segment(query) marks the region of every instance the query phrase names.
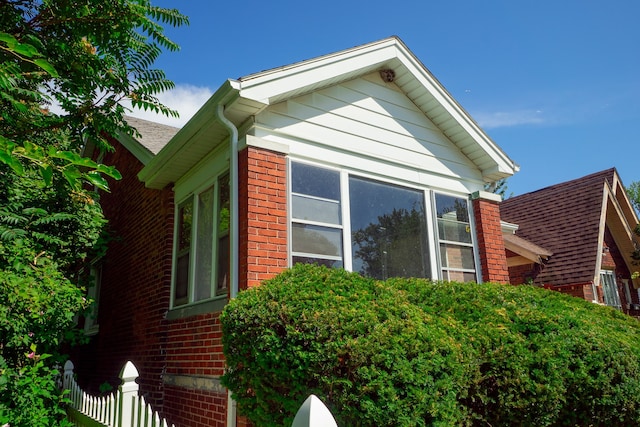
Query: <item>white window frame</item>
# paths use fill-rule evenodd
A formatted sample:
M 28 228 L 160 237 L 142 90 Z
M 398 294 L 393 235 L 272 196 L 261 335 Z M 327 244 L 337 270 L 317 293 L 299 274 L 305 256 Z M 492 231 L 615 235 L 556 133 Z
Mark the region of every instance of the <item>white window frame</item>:
M 443 269 L 440 258 L 440 241 L 438 236 L 437 219 L 435 204 L 435 193 L 462 199 L 467 203 L 471 238 L 471 243 L 441 241 L 443 242 L 472 248 L 475 269 L 459 269 L 447 267 L 448 271 L 458 271 L 475 274 L 476 281 L 480 280 L 481 271 L 479 262 L 472 205 L 469 199 L 469 194 L 463 194 L 441 190 L 436 190 L 423 186 L 412 185 L 402 181 L 354 171 L 344 167 L 340 168 L 329 164 L 288 157 L 288 169 L 289 173 L 287 193 L 288 207 L 288 224 L 290 228 L 295 223 L 314 223 L 292 218 L 292 191 L 291 162 L 327 169 L 339 173 L 340 197 L 342 222 L 341 226 L 342 234 L 342 261 L 344 270 L 353 271 L 350 212 L 349 177 L 354 177 L 372 180 L 380 183 L 394 185 L 422 192 L 424 200 L 425 220 L 428 236 L 429 249 L 428 254 L 431 273 L 431 280 L 443 280 Z M 305 254 L 292 251 L 292 233 L 288 233 L 288 264 L 293 265 L 293 256 L 305 256 Z M 319 223 L 315 225 L 336 227 L 335 225 Z
M 615 273 L 615 270 L 601 269 L 599 277 L 600 285 L 603 291 L 604 304 L 611 307 L 621 310 L 622 308 L 621 300 L 619 294 Z M 614 301 L 608 301 L 606 286 L 612 286 L 613 288 L 614 294 L 610 295 L 614 300 Z M 608 278 L 612 279 L 612 283 L 605 283 Z M 610 304 L 612 302 L 615 304 Z
M 90 284 L 87 288 L 87 299 L 93 300 L 93 304 L 84 317 L 84 334 L 90 336 L 97 334 L 99 331 L 98 315 L 99 311 L 100 291 L 102 278 L 102 259 L 97 259 L 91 263 L 89 270 L 90 277 L 89 275 Z
M 478 256 L 472 212 L 472 205 L 468 198 L 463 197 L 440 191 L 432 191 L 430 200 L 433 206 L 433 222 L 435 230 L 436 242 L 436 251 L 437 263 L 439 267 L 439 280 L 448 280 L 444 276 L 444 271 L 458 273 L 470 273 L 474 275 L 476 283 L 479 279 Z M 448 240 L 440 238 L 439 231 L 437 224 L 438 220 L 437 215 L 436 194 L 458 198 L 465 200 L 467 206 L 468 224 L 471 243 Z M 442 244 L 463 247 L 471 248 L 473 257 L 474 269 L 470 269 L 451 267 L 445 267 L 441 256 L 440 245 Z M 463 224 L 461 221 L 455 220 L 456 223 Z
M 219 238 L 218 234 L 219 214 L 220 208 L 219 203 L 221 178 L 229 175 L 228 170 L 223 170 L 196 186 L 190 186 L 190 191 L 175 203 L 172 260 L 171 290 L 170 301 L 170 309 L 181 308 L 227 298 L 227 292 L 217 294 Z M 207 191 L 213 187 L 213 232 L 210 237 L 212 246 L 210 297 L 196 300 L 196 287 L 194 283 L 197 259 L 197 242 L 199 195 Z M 175 298 L 177 269 L 180 219 L 179 221 L 180 208 L 190 200 L 193 204 L 193 214 L 189 252 L 188 282 L 187 291 L 187 301 L 183 304 L 176 304 Z

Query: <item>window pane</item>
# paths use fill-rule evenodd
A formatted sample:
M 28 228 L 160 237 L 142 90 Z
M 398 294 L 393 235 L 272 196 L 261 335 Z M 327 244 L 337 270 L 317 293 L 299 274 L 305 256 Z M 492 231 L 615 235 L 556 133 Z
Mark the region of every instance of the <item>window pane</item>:
M 301 163 L 292 162 L 291 167 L 292 191 L 296 193 L 309 195 L 326 199 L 336 200 L 340 200 L 340 183 L 339 172 Z
M 223 235 L 229 232 L 230 220 L 230 197 L 229 176 L 228 174 L 219 179 L 219 198 L 218 211 L 219 215 L 218 220 L 218 231 L 219 235 Z
M 454 241 L 466 243 L 472 243 L 472 241 L 469 223 L 459 222 L 456 220 L 442 219 L 438 219 L 438 226 L 439 238 L 442 240 Z M 450 215 L 448 213 L 444 216 Z
M 473 248 L 469 247 L 450 244 L 446 244 L 440 243 L 440 250 L 442 267 L 445 267 L 474 270 L 475 266 L 473 254 Z
M 179 220 L 178 229 L 178 251 L 188 250 L 190 246 L 193 215 L 193 201 L 192 199 L 182 204 L 179 209 L 178 216 Z
M 227 288 L 230 277 L 229 273 L 230 271 L 230 241 L 228 233 L 227 235 L 219 239 L 218 248 L 218 274 L 216 295 L 222 295 Z
M 343 264 L 341 260 L 331 260 L 318 258 L 306 257 L 294 256 L 292 261 L 294 265 L 299 263 L 308 264 L 314 264 L 321 265 L 325 266 L 329 268 L 342 268 Z
M 443 279 L 447 281 L 466 282 L 475 282 L 476 278 L 475 273 L 455 271 L 449 271 L 445 270 L 443 273 Z
M 423 192 L 350 176 L 349 187 L 352 240 L 353 270 L 367 276 L 383 280 L 389 277 L 430 277 L 430 268 L 425 219 L 424 198 Z
M 189 255 L 188 251 L 185 255 L 179 256 L 176 265 L 176 271 L 174 293 L 174 305 L 180 305 L 188 303 L 188 292 L 189 270 Z
M 468 205 L 467 200 L 457 197 L 440 194 L 435 194 L 437 217 L 450 220 L 456 220 L 462 222 L 469 222 Z
M 301 224 L 292 224 L 292 248 L 293 252 L 312 254 L 324 255 L 342 257 L 342 231 L 338 229 L 334 229 L 326 227 L 316 226 Z
M 222 295 L 227 288 L 230 278 L 230 240 L 229 236 L 230 222 L 230 198 L 229 175 L 225 175 L 219 179 L 219 195 L 218 216 L 219 214 L 218 227 L 217 279 L 216 290 L 216 295 Z
M 194 281 L 195 289 L 195 301 L 197 301 L 211 297 L 212 281 L 213 242 L 214 234 L 213 221 L 214 199 L 214 189 L 211 187 L 198 195 L 198 212 L 196 242 L 196 254 L 195 277 Z
M 294 219 L 299 219 L 304 220 L 341 225 L 340 210 L 340 206 L 339 202 L 311 198 L 303 196 L 293 195 L 292 198 L 292 215 Z

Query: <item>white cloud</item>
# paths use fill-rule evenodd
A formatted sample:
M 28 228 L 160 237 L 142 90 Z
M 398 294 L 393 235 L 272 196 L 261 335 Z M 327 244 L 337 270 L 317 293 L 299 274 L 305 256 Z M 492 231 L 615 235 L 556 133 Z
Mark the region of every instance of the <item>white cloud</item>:
M 472 115 L 481 127 L 488 129 L 506 127 L 510 127 L 522 125 L 538 124 L 542 124 L 546 122 L 545 116 L 542 110 L 535 110 L 518 110 L 506 112 L 477 112 Z
M 199 109 L 212 95 L 211 89 L 207 87 L 202 87 L 186 85 L 177 85 L 173 90 L 161 93 L 157 97 L 163 104 L 179 112 L 180 118 L 169 117 L 149 111 L 145 111 L 140 109 L 134 109 L 127 115 L 176 127 L 182 127 Z M 129 109 L 131 104 L 125 104 Z

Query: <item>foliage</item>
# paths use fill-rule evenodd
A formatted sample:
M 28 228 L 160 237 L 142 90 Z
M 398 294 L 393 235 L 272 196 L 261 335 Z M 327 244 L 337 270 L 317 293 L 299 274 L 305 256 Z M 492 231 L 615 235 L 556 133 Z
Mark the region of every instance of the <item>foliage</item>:
M 626 188 L 627 194 L 636 213 L 636 214 L 640 216 L 640 181 L 634 181 Z M 633 259 L 635 265 L 640 265 L 640 247 L 636 247 L 631 256 Z M 640 236 L 640 224 L 636 224 L 634 230 L 636 235 Z M 640 276 L 640 272 L 637 271 L 632 273 L 632 278 L 636 279 Z
M 151 67 L 163 49 L 176 50 L 177 45 L 164 36 L 161 24 L 177 26 L 187 24 L 187 18 L 176 11 L 152 6 L 148 0 L 118 0 L 107 2 L 92 0 L 9 0 L 0 2 L 0 113 L 0 162 L 7 164 L 15 174 L 22 174 L 25 167 L 36 167 L 45 183 L 50 184 L 55 169 L 77 190 L 84 181 L 106 190 L 107 182 L 103 176 L 119 179 L 119 173 L 112 167 L 99 164 L 80 154 L 81 147 L 91 145 L 110 150 L 108 139 L 122 133 L 132 135 L 136 132 L 124 121 L 125 108 L 119 102 L 129 98 L 134 108 L 148 109 L 168 115 L 178 115 L 158 101 L 156 94 L 173 87 L 162 71 Z M 45 108 L 54 103 L 64 112 L 60 115 L 51 113 Z
M 528 286 L 515 287 L 491 284 L 436 283 L 420 279 L 391 279 L 383 283 L 351 273 L 315 266 L 298 265 L 260 286 L 244 292 L 228 304 L 222 316 L 223 340 L 228 369 L 222 380 L 232 391 L 241 412 L 259 426 L 287 425 L 306 396 L 313 392 L 328 405 L 340 425 L 369 426 L 482 425 L 532 425 L 543 426 L 578 425 L 638 425 L 640 421 L 640 323 L 620 312 L 555 292 Z
M 638 215 L 640 215 L 640 181 L 634 181 L 626 188 L 627 194 L 631 202 L 633 207 Z
M 98 254 L 105 222 L 95 193 L 88 188 L 108 190 L 108 179 L 120 179 L 120 173 L 112 166 L 102 164 L 87 155 L 94 147 L 99 152 L 112 149 L 108 139 L 122 135 L 139 136 L 125 121 L 126 108 L 120 102 L 128 99 L 134 107 L 174 116 L 176 112 L 161 104 L 155 95 L 174 86 L 161 71 L 152 67 L 162 50 L 175 50 L 179 47 L 163 34 L 163 25 L 181 26 L 189 21 L 176 10 L 156 7 L 147 0 L 0 0 L 0 359 L 0 424 L 8 417 L 12 426 L 57 425 L 60 398 L 53 395 L 53 361 L 59 359 L 59 344 L 78 339 L 74 317 L 89 305 L 75 282 L 79 265 Z M 25 397 L 18 386 L 31 393 Z
M 60 374 L 57 370 L 49 367 L 44 361 L 51 356 L 46 354 L 37 354 L 35 344 L 29 354 L 22 356 L 28 361 L 20 368 L 10 367 L 0 356 L 0 425 L 9 424 L 14 427 L 27 426 L 31 427 L 72 426 L 73 424 L 66 420 L 64 405 L 67 401 L 65 394 L 58 387 L 54 379 Z
M 495 182 L 485 184 L 484 188 L 485 190 L 501 196 L 502 200 L 504 200 L 513 196 L 513 192 L 507 195 L 508 186 L 508 182 L 506 177 Z

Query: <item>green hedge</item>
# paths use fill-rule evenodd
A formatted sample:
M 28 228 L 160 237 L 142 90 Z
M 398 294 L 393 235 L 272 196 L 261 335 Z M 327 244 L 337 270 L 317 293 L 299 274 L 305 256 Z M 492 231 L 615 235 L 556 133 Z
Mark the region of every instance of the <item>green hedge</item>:
M 616 311 L 544 289 L 490 284 L 437 283 L 415 279 L 393 279 L 381 283 L 353 273 L 300 264 L 256 288 L 243 292 L 227 306 L 222 317 L 224 350 L 229 368 L 222 380 L 232 391 L 241 411 L 259 426 L 289 425 L 298 408 L 311 392 L 327 404 L 341 426 L 389 426 L 468 425 L 514 426 L 577 425 L 640 425 L 640 323 Z

